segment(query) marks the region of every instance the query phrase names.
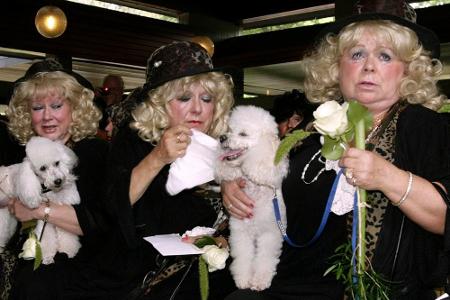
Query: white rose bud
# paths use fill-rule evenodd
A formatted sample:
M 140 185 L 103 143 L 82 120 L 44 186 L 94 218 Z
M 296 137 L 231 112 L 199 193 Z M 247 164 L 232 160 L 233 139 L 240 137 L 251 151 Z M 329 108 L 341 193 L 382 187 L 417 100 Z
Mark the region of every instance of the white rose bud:
M 205 251 L 202 255 L 202 257 L 208 265 L 208 270 L 209 272 L 213 272 L 224 268 L 226 264 L 225 263 L 229 256 L 227 249 L 220 248 L 214 245 L 208 245 L 202 248 Z
M 23 251 L 19 254 L 19 258 L 22 258 L 26 260 L 30 260 L 35 258 L 36 254 L 36 249 L 37 241 L 35 237 L 34 236 L 30 236 L 24 243 L 22 249 Z
M 347 112 L 348 108 L 348 103 L 344 103 L 341 107 L 338 102 L 334 101 L 327 101 L 319 106 L 313 113 L 315 120 L 313 123 L 318 132 L 324 135 L 327 135 L 333 138 L 342 134 L 346 131 L 348 124 Z

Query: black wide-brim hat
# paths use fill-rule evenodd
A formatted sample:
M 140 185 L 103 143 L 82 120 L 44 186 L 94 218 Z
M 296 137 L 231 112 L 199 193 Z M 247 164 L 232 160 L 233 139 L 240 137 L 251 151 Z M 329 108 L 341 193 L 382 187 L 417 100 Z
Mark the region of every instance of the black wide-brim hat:
M 383 6 L 378 4 L 379 1 L 359 1 L 354 7 L 358 6 L 358 10 L 357 14 L 335 21 L 324 28 L 318 35 L 319 39 L 323 38 L 326 34 L 331 33 L 339 34 L 340 31 L 346 26 L 353 23 L 358 22 L 372 20 L 387 20 L 408 28 L 415 32 L 424 49 L 430 51 L 432 58 L 440 58 L 440 41 L 436 34 L 431 30 L 425 27 L 419 25 L 415 22 L 415 13 L 407 3 L 402 1 L 396 1 L 396 3 L 391 5 L 398 9 L 392 9 L 389 5 Z M 369 12 L 367 10 L 375 7 L 380 10 L 376 12 Z M 364 8 L 366 4 L 370 8 Z M 388 12 L 382 12 L 383 8 Z M 389 4 L 389 0 L 384 2 Z M 411 13 L 414 15 L 411 17 Z
M 170 81 L 181 78 L 210 72 L 220 72 L 225 73 L 228 68 L 214 68 L 212 61 L 206 50 L 197 43 L 185 41 L 178 41 L 161 47 L 154 51 L 147 62 L 147 66 L 146 83 L 144 84 L 143 91 L 148 92 L 149 90 L 154 89 Z
M 37 74 L 45 72 L 51 72 L 60 71 L 65 73 L 73 77 L 79 84 L 88 89 L 94 91 L 93 85 L 86 78 L 79 74 L 70 70 L 65 69 L 59 62 L 53 59 L 44 59 L 46 60 L 39 61 L 32 64 L 26 72 L 24 76 L 15 81 L 14 88 L 19 84 L 35 77 Z

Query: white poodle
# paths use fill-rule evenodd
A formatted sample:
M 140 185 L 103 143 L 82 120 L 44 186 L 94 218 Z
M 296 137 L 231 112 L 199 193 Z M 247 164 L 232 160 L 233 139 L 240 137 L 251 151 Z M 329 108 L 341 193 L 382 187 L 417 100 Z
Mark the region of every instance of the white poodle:
M 36 208 L 44 201 L 49 201 L 56 204 L 80 204 L 80 198 L 75 184 L 76 178 L 72 173 L 72 169 L 77 165 L 77 158 L 74 152 L 69 148 L 60 143 L 41 137 L 32 137 L 26 145 L 26 156 L 22 163 L 0 168 L 0 207 L 5 206 L 10 198 L 16 197 L 24 204 L 30 208 Z M 49 223 L 45 225 L 41 240 L 42 255 L 44 264 L 52 264 L 54 255 L 58 252 L 66 253 L 69 257 L 75 256 L 81 246 L 77 236 Z M 18 222 L 9 212 L 6 206 L 0 209 L 0 247 L 4 247 L 14 232 Z M 45 223 L 39 219 L 35 231 L 39 239 Z
M 273 117 L 264 109 L 253 106 L 237 106 L 233 110 L 229 120 L 229 132 L 220 138 L 221 142 L 219 159 L 216 164 L 215 173 L 218 182 L 243 178 L 247 181 L 244 190 L 255 202 L 253 218 L 242 220 L 232 217 L 230 219 L 230 246 L 233 259 L 230 269 L 237 287 L 241 289 L 249 288 L 255 290 L 262 290 L 269 287 L 274 276 L 281 252 L 283 238 L 277 224 L 272 201 L 276 193 L 279 203 L 282 224 L 286 227 L 286 220 L 285 207 L 281 193 L 282 180 L 288 173 L 288 160 L 284 159 L 278 164 L 274 165 L 274 157 L 279 144 L 277 125 Z

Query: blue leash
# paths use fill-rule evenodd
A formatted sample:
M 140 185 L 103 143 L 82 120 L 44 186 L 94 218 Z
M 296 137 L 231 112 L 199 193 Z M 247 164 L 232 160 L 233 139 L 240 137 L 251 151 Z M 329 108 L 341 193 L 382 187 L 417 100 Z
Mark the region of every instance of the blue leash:
M 343 174 L 341 169 L 337 174 L 334 180 L 332 188 L 328 198 L 325 210 L 320 224 L 316 232 L 310 241 L 306 243 L 302 244 L 297 244 L 292 241 L 288 236 L 286 230 L 281 221 L 281 216 L 278 203 L 278 200 L 276 196 L 272 199 L 276 221 L 284 240 L 291 246 L 299 248 L 307 247 L 316 241 L 320 237 L 327 222 L 331 209 L 332 204 L 336 191 L 340 176 Z

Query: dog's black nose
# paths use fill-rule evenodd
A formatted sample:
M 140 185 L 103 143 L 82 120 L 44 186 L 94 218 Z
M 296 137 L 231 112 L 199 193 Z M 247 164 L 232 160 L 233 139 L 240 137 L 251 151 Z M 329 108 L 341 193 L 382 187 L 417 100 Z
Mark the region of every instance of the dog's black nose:
M 222 143 L 226 141 L 227 140 L 227 136 L 225 135 L 221 135 L 219 138 L 220 143 Z
M 56 186 L 60 186 L 62 183 L 62 179 L 56 179 L 55 181 L 54 179 L 54 183 Z

